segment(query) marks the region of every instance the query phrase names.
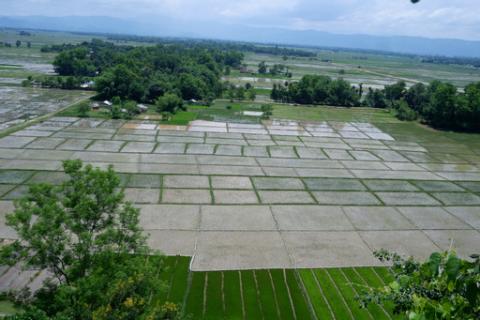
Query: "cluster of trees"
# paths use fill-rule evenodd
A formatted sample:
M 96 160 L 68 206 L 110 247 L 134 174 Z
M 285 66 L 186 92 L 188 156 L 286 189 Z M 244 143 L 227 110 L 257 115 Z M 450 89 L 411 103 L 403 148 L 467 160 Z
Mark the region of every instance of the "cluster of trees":
M 393 107 L 397 112 L 397 116 L 403 120 L 414 120 L 419 116 L 432 126 L 441 128 L 471 131 L 480 131 L 480 82 L 470 84 L 465 87 L 463 91 L 459 91 L 453 84 L 438 81 L 434 81 L 427 85 L 422 83 L 418 83 L 407 89 L 406 83 L 402 80 L 392 85 L 386 86 L 383 90 L 377 89 L 375 90 L 369 89 L 364 101 L 365 105 L 378 108 Z
M 303 104 L 324 104 L 336 106 L 342 106 L 349 107 L 360 106 L 360 98 L 362 94 L 362 89 L 357 89 L 348 82 L 342 79 L 333 79 L 327 76 L 313 75 L 306 75 L 298 82 L 293 82 L 282 84 L 274 84 L 271 94 L 271 97 L 274 101 Z
M 221 75 L 227 67 L 239 67 L 244 55 L 237 52 L 230 52 L 203 46 L 188 47 L 180 45 L 160 45 L 148 47 L 115 46 L 114 44 L 97 40 L 68 48 L 63 49 L 55 59 L 53 64 L 57 73 L 63 76 L 88 77 L 94 77 L 99 99 L 110 99 L 117 96 L 124 100 L 133 100 L 148 103 L 155 103 L 158 98 L 168 93 L 174 94 L 184 100 L 196 100 L 211 101 L 222 93 Z
M 195 39 L 179 39 L 165 38 L 150 36 L 120 35 L 109 35 L 107 39 L 115 41 L 122 41 L 126 42 L 129 41 L 150 43 L 163 44 L 183 44 L 191 46 L 195 46 L 202 45 L 210 47 L 215 47 L 221 50 L 227 51 L 248 52 L 252 52 L 262 54 L 267 54 L 288 57 L 288 56 L 295 57 L 316 57 L 317 55 L 315 52 L 286 46 L 280 47 L 276 45 L 266 45 L 264 44 L 260 45 L 230 41 L 215 40 Z
M 61 52 L 65 50 L 71 49 L 75 47 L 75 45 L 69 43 L 67 44 L 63 43 L 65 44 L 60 44 L 46 45 L 42 46 L 40 50 L 45 53 L 54 52 Z
M 233 84 L 225 83 L 226 90 L 225 91 L 225 96 L 233 102 L 235 100 L 239 100 L 241 101 L 246 99 L 249 100 L 254 101 L 256 97 L 256 92 L 254 88 L 250 83 L 246 83 L 245 86 L 236 86 Z
M 8 42 L 0 42 L 0 46 L 8 47 L 8 48 L 12 47 L 12 44 Z M 18 48 L 22 46 L 22 41 L 20 40 L 16 40 L 15 45 Z M 26 42 L 28 48 L 31 48 L 31 42 L 29 41 Z
M 272 66 L 268 66 L 265 61 L 263 61 L 259 63 L 258 68 L 258 73 L 261 74 L 267 74 L 267 73 L 273 76 L 281 75 L 290 78 L 292 77 L 292 73 L 290 72 L 288 67 L 282 64 L 275 64 Z
M 463 65 L 472 66 L 476 68 L 480 68 L 480 58 L 468 57 L 453 57 L 437 56 L 433 56 L 431 57 L 426 57 L 421 60 L 423 63 L 444 64 L 451 65 L 449 64 Z
M 78 160 L 64 161 L 64 170 L 69 179 L 59 187 L 43 184 L 31 186 L 28 196 L 18 201 L 14 212 L 7 215 L 7 224 L 17 232 L 18 239 L 0 249 L 1 263 L 48 271 L 50 278 L 37 293 L 31 293 L 27 289 L 13 296 L 25 312 L 5 318 L 15 320 L 34 320 L 106 319 L 131 320 L 139 319 L 168 320 L 179 319 L 179 307 L 162 299 L 166 286 L 162 279 L 163 257 L 152 251 L 146 244 L 146 239 L 139 225 L 139 211 L 130 204 L 123 202 L 124 195 L 120 187 L 120 180 L 111 168 L 105 171 L 84 165 Z
M 27 87 L 38 86 L 44 88 L 54 88 L 70 90 L 76 89 L 89 90 L 94 89 L 89 86 L 83 87 L 81 86 L 89 82 L 91 78 L 86 77 L 66 76 L 58 76 L 54 77 L 46 75 L 42 75 L 34 77 L 30 76 L 22 82 L 23 87 Z

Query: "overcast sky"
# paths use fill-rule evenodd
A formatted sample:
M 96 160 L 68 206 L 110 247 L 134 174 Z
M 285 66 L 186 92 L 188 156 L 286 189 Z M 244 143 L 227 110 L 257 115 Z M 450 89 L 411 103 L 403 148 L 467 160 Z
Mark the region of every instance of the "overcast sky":
M 194 30 L 195 23 L 214 24 L 218 22 L 255 26 L 276 27 L 301 30 L 311 29 L 336 33 L 386 35 L 407 35 L 440 38 L 452 38 L 480 40 L 480 0 L 422 0 L 420 4 L 412 5 L 409 0 L 0 0 L 0 15 L 6 16 L 27 15 L 62 16 L 74 15 L 85 16 L 99 15 L 135 19 L 152 20 L 170 17 L 183 24 L 191 24 Z

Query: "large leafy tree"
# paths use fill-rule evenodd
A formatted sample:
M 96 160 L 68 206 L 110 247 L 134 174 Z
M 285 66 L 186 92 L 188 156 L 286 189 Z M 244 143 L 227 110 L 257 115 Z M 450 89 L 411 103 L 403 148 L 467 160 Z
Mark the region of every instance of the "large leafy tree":
M 159 98 L 156 102 L 157 111 L 159 112 L 163 112 L 174 113 L 180 109 L 184 108 L 183 104 L 183 100 L 177 95 L 173 93 L 168 93 L 163 96 Z
M 139 225 L 139 211 L 130 204 L 123 202 L 124 195 L 120 190 L 120 181 L 110 166 L 106 171 L 84 165 L 78 160 L 64 161 L 64 170 L 69 179 L 59 187 L 43 184 L 32 186 L 27 197 L 18 201 L 14 212 L 7 215 L 7 225 L 13 228 L 18 234 L 18 240 L 1 248 L 1 258 L 3 263 L 48 271 L 52 278 L 34 295 L 22 295 L 24 306 L 28 307 L 25 319 L 42 319 L 39 315 L 44 315 L 47 319 L 164 319 L 166 312 L 160 295 L 163 291 L 164 285 L 161 279 L 162 265 L 162 256 L 153 254 L 146 244 L 146 240 Z

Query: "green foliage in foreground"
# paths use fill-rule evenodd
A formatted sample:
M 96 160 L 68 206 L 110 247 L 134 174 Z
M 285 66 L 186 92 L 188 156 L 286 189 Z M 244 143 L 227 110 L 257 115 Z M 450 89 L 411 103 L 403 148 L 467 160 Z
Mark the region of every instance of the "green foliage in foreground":
M 454 252 L 433 253 L 426 262 L 421 263 L 410 258 L 406 260 L 397 255 L 382 251 L 375 254 L 382 261 L 390 261 L 394 263 L 392 269 L 395 280 L 388 285 L 377 289 L 371 289 L 363 296 L 362 301 L 364 307 L 372 302 L 379 303 L 394 302 L 394 313 L 405 314 L 410 320 L 443 319 L 460 319 L 471 320 L 478 319 L 480 312 L 480 259 L 478 255 L 472 256 L 473 261 L 460 260 Z
M 38 292 L 32 295 L 27 290 L 16 296 L 17 300 L 26 310 L 25 314 L 11 317 L 14 319 L 173 319 L 179 308 L 174 304 L 164 304 L 160 298 L 165 286 L 161 277 L 163 257 L 152 254 L 139 227 L 139 211 L 130 204 L 123 202 L 124 195 L 120 190 L 120 181 L 111 167 L 105 171 L 93 168 L 89 165 L 84 167 L 80 160 L 64 161 L 64 171 L 71 178 L 59 186 L 44 184 L 31 186 L 28 196 L 15 203 L 16 208 L 14 212 L 7 215 L 7 224 L 17 232 L 19 239 L 1 248 L 0 253 L 3 264 L 17 265 L 49 271 L 56 280 L 46 282 Z

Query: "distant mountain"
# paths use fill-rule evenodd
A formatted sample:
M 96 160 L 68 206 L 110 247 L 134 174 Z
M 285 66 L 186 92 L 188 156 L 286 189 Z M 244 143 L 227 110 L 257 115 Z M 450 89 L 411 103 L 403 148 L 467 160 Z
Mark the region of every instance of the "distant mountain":
M 469 57 L 480 57 L 480 41 L 471 41 L 452 39 L 436 39 L 402 36 L 377 36 L 356 34 L 354 35 L 336 34 L 311 30 L 299 31 L 276 28 L 264 28 L 239 25 L 195 23 L 189 23 L 182 21 L 175 21 L 169 18 L 147 17 L 134 19 L 124 19 L 108 17 L 93 16 L 46 17 L 42 16 L 6 17 L 0 17 L 0 27 L 40 29 L 66 31 L 129 34 L 160 36 L 170 36 L 200 38 L 246 41 L 283 44 L 377 50 L 428 55 L 462 56 Z

